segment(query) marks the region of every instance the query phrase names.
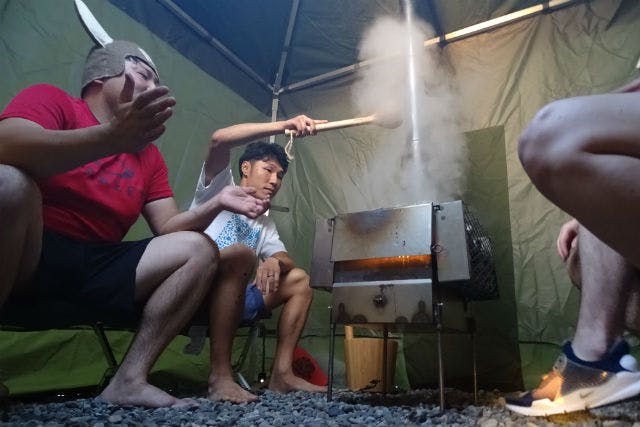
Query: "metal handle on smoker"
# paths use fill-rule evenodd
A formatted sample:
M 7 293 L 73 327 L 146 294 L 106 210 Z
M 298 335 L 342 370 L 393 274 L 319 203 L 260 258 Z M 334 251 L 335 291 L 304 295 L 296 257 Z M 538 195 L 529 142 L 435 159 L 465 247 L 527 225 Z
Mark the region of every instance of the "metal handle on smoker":
M 383 294 L 379 294 L 373 297 L 373 304 L 378 307 L 384 307 L 387 303 L 387 299 L 385 295 Z

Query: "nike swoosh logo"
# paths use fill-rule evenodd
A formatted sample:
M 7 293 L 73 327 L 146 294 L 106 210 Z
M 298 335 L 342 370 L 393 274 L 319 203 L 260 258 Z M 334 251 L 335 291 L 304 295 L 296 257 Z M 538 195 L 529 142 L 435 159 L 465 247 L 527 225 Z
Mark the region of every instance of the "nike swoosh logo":
M 585 392 L 580 392 L 579 395 L 580 398 L 583 399 L 593 394 L 593 390 Z

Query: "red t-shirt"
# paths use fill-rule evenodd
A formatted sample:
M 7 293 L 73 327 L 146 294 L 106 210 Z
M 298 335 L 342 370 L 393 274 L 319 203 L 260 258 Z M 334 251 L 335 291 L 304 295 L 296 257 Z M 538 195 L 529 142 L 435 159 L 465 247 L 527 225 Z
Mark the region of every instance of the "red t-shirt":
M 168 180 L 167 167 L 156 145 L 149 144 L 142 150 L 134 154 L 126 153 L 102 158 L 69 171 L 38 180 L 43 200 L 43 216 L 45 228 L 84 242 L 119 242 L 137 219 L 144 205 L 152 201 L 173 196 Z M 51 85 L 40 84 L 29 87 L 13 98 L 0 116 L 0 120 L 11 117 L 18 117 L 32 121 L 49 130 L 69 130 L 99 125 L 86 103 Z

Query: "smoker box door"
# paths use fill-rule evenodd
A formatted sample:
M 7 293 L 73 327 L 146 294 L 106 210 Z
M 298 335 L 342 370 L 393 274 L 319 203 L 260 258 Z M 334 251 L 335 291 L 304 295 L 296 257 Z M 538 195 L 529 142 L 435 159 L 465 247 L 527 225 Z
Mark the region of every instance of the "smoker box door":
M 366 282 L 334 283 L 332 298 L 332 323 L 346 324 L 351 323 L 432 323 L 433 315 L 431 280 L 422 279 L 418 280 Z
M 314 243 L 310 271 L 310 287 L 320 289 L 331 290 L 333 283 L 333 278 L 334 264 L 331 260 L 331 250 L 333 238 L 334 223 L 334 219 L 317 219 L 315 225 Z
M 333 240 L 331 254 L 331 261 L 340 261 L 431 254 L 431 231 L 432 203 L 425 204 L 336 215 L 335 219 Z
M 434 251 L 437 255 L 437 263 L 438 281 L 442 283 L 466 281 L 470 280 L 470 272 L 469 257 L 465 227 L 463 206 L 462 201 L 447 202 L 438 204 L 434 212 L 434 224 L 435 244 Z

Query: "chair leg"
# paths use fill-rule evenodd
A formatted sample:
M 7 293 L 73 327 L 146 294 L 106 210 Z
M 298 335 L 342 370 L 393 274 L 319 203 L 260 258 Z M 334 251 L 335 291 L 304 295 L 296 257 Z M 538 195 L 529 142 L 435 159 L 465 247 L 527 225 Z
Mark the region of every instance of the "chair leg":
M 97 322 L 92 325 L 95 334 L 99 342 L 108 365 L 100 381 L 98 386 L 100 390 L 104 389 L 115 374 L 118 368 L 118 364 L 116 360 L 111 347 L 108 341 L 108 339 L 104 330 L 104 326 L 101 322 Z
M 232 368 L 238 382 L 243 388 L 250 389 L 250 385 L 241 372 L 244 367 L 247 358 L 257 339 L 260 334 L 264 336 L 265 325 L 261 322 L 255 322 L 251 327 L 240 355 L 237 360 L 233 365 Z M 264 347 L 263 352 L 264 354 Z
M 208 326 L 204 325 L 190 325 L 188 332 L 188 336 L 190 339 L 189 343 L 183 348 L 183 354 L 196 355 L 200 354 L 204 347 L 205 341 L 208 335 Z
M 267 328 L 263 323 L 261 330 L 262 338 L 262 344 L 261 367 L 261 371 L 258 376 L 258 380 L 261 385 L 265 383 L 267 378 L 266 371 L 266 346 Z

